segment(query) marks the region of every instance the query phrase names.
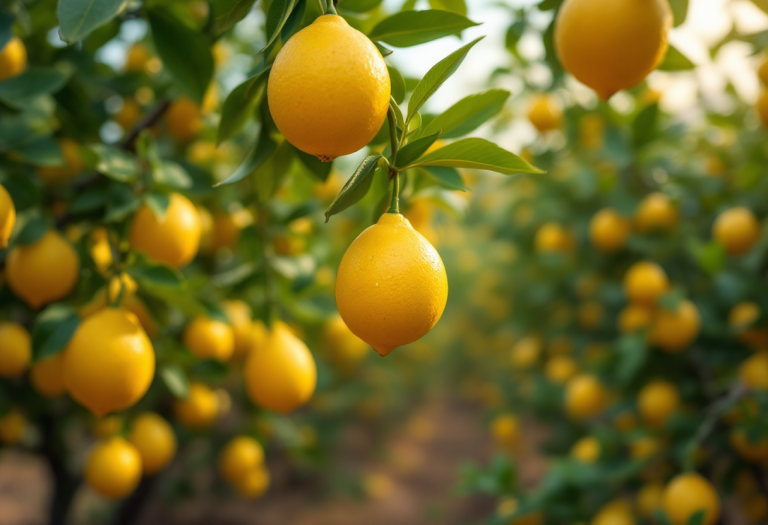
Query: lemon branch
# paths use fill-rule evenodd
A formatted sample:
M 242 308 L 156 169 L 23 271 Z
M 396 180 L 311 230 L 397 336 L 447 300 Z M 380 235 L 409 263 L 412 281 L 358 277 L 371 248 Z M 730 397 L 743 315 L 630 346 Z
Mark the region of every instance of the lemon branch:
M 393 181 L 393 186 L 390 207 L 386 213 L 399 214 L 399 195 L 400 187 L 399 174 L 398 170 L 394 167 L 396 162 L 399 145 L 397 135 L 395 117 L 392 107 L 389 107 L 387 114 L 390 136 L 391 152 L 389 160 L 389 176 Z
M 338 15 L 334 4 L 334 0 L 326 0 L 327 2 L 327 8 L 325 12 L 326 15 L 330 14 L 331 15 Z

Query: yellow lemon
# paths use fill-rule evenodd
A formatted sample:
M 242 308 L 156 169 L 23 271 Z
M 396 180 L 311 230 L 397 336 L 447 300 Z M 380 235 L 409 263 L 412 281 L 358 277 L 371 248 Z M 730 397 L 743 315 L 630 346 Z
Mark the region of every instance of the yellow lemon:
M 171 137 L 180 142 L 186 142 L 194 138 L 199 134 L 203 127 L 203 121 L 200 107 L 188 97 L 182 96 L 171 104 L 165 116 L 166 127 L 168 132 Z
M 263 466 L 264 460 L 264 452 L 262 446 L 255 439 L 245 436 L 239 436 L 232 439 L 225 447 L 222 451 L 219 460 L 219 470 L 222 476 L 231 484 L 236 485 L 253 471 L 258 469 Z
M 631 232 L 631 225 L 629 221 L 612 209 L 607 208 L 598 212 L 592 219 L 590 223 L 590 238 L 593 245 L 600 251 L 609 253 L 621 250 L 624 246 Z
M 501 414 L 495 418 L 491 423 L 491 433 L 498 446 L 506 448 L 513 448 L 518 445 L 519 437 L 519 423 L 517 418 L 511 414 Z
M 748 389 L 764 391 L 768 390 L 768 351 L 761 351 L 747 359 L 742 363 L 739 369 L 740 379 Z
M 655 231 L 667 231 L 672 229 L 678 224 L 678 214 L 677 210 L 668 197 L 662 193 L 657 192 L 648 195 L 640 203 L 635 211 L 634 220 L 635 226 L 638 231 L 642 233 L 647 233 Z
M 570 451 L 571 457 L 582 463 L 586 463 L 588 464 L 596 462 L 600 456 L 601 450 L 600 442 L 594 436 L 586 436 L 577 441 L 572 447 Z
M 29 366 L 32 357 L 31 340 L 30 335 L 24 327 L 18 324 L 10 322 L 0 322 L 0 377 L 9 378 L 17 377 L 23 374 Z
M 571 358 L 567 356 L 553 356 L 547 362 L 544 371 L 548 380 L 556 384 L 562 384 L 566 382 L 571 378 L 578 373 L 578 367 L 575 361 Z
M 565 253 L 572 252 L 575 246 L 575 242 L 571 233 L 557 223 L 550 222 L 543 225 L 537 231 L 534 242 L 536 250 L 542 253 L 556 252 Z
M 106 228 L 100 227 L 94 230 L 91 235 L 93 243 L 90 250 L 91 256 L 96 266 L 102 274 L 106 275 L 113 262 L 113 258 L 112 249 L 110 245 Z
M 144 68 L 151 55 L 146 46 L 140 42 L 136 42 L 128 50 L 126 54 L 125 70 L 128 72 L 132 72 L 136 73 L 141 72 Z
M 511 356 L 513 365 L 519 369 L 526 369 L 532 367 L 538 361 L 541 350 L 541 341 L 536 337 L 525 337 L 516 343 L 512 350 Z
M 390 79 L 386 65 L 378 50 L 367 36 L 353 28 L 339 15 L 323 15 L 292 37 L 278 53 L 269 76 L 268 99 L 271 114 L 278 128 L 288 141 L 299 149 L 327 161 L 357 151 L 370 142 L 382 126 L 388 109 L 390 97 Z
M 703 525 L 713 525 L 719 519 L 721 506 L 719 497 L 715 489 L 709 481 L 697 473 L 684 473 L 673 478 L 666 486 L 663 497 L 663 508 L 668 519 L 675 525 L 686 525 L 691 517 L 703 510 L 705 514 Z
M 349 247 L 343 257 L 338 271 L 336 285 L 336 299 L 339 312 L 349 329 L 383 356 L 389 354 L 394 348 L 414 342 L 430 331 L 441 317 L 447 301 L 448 285 L 445 269 L 440 256 L 424 237 L 413 229 L 407 219 L 400 214 L 384 213 L 378 222 L 361 233 Z
M 679 408 L 680 404 L 680 398 L 676 387 L 667 381 L 654 381 L 644 386 L 639 393 L 637 401 L 638 411 L 648 425 L 655 427 L 663 426 L 671 415 L 675 413 Z
M 132 248 L 143 252 L 156 261 L 180 268 L 192 261 L 197 253 L 200 241 L 201 231 L 199 213 L 192 203 L 185 197 L 177 193 L 173 193 L 170 197 L 170 204 L 163 219 L 159 219 L 151 209 L 145 205 L 137 211 L 132 221 L 130 229 L 130 244 Z
M 544 94 L 533 96 L 529 104 L 528 115 L 528 119 L 531 123 L 541 134 L 559 128 L 562 122 L 562 110 L 559 104 L 552 96 Z
M 680 352 L 690 345 L 699 336 L 701 322 L 698 310 L 690 300 L 682 300 L 676 311 L 658 310 L 655 315 L 650 334 L 650 341 L 663 350 L 672 353 Z
M 730 434 L 730 441 L 732 446 L 740 456 L 750 462 L 761 463 L 768 460 L 768 438 L 764 438 L 756 442 L 751 441 L 744 430 L 740 429 L 734 429 Z
M 662 508 L 663 495 L 664 491 L 664 485 L 659 482 L 650 482 L 641 487 L 636 496 L 636 506 L 640 516 L 647 519 L 653 517 L 656 512 Z
M 59 143 L 64 159 L 64 166 L 51 167 L 47 166 L 38 168 L 38 173 L 43 182 L 50 185 L 65 185 L 69 183 L 86 168 L 86 164 L 82 157 L 80 150 L 80 145 L 71 139 L 67 138 L 61 138 Z
M 90 452 L 87 461 L 85 471 L 85 480 L 93 489 L 105 498 L 114 499 L 120 499 L 130 494 L 137 486 L 141 478 L 142 471 L 141 456 L 134 446 L 121 437 L 112 437 L 107 440 L 97 443 Z
M 566 0 L 561 6 L 555 25 L 555 44 L 557 53 L 564 68 L 580 81 L 596 91 L 601 98 L 606 100 L 619 90 L 631 88 L 638 84 L 664 60 L 668 46 L 667 34 L 673 23 L 672 12 L 666 0 Z
M 323 328 L 323 337 L 326 350 L 331 359 L 336 362 L 341 364 L 346 363 L 355 363 L 363 359 L 369 350 L 369 346 L 363 341 L 351 332 L 344 322 L 340 315 L 333 315 L 325 324 Z
M 116 308 L 106 308 L 82 321 L 64 352 L 63 361 L 64 381 L 71 396 L 98 417 L 130 407 L 142 398 L 151 384 L 155 370 L 155 354 L 151 343 L 135 315 L 124 309 Z
M 128 439 L 138 452 L 141 458 L 142 470 L 145 475 L 153 475 L 163 470 L 172 460 L 175 455 L 177 447 L 176 437 L 170 424 L 158 414 L 147 412 L 137 416 L 133 421 Z
M 617 322 L 619 330 L 622 334 L 631 334 L 649 328 L 653 319 L 653 310 L 645 306 L 637 304 L 631 303 L 620 311 Z
M 0 249 L 5 248 L 7 245 L 14 227 L 16 219 L 16 214 L 15 207 L 10 195 L 4 187 L 0 184 Z
M 176 400 L 174 407 L 175 414 L 178 420 L 188 428 L 197 430 L 206 428 L 212 425 L 219 413 L 219 403 L 216 394 L 207 386 L 201 383 L 193 382 L 189 386 L 189 392 L 187 398 Z
M 50 357 L 38 361 L 33 364 L 30 375 L 30 380 L 33 387 L 41 396 L 48 398 L 55 398 L 63 395 L 66 391 L 63 374 L 63 354 L 61 352 Z
M 23 438 L 26 432 L 28 425 L 27 419 L 21 412 L 16 409 L 12 409 L 0 418 L 0 442 L 7 445 L 14 445 L 19 443 Z
M 27 52 L 22 40 L 17 37 L 12 37 L 4 47 L 0 51 L 0 82 L 8 78 L 19 75 L 26 69 L 27 61 Z
M 243 301 L 237 300 L 222 301 L 222 306 L 227 314 L 234 336 L 234 345 L 232 358 L 236 360 L 242 360 L 248 354 L 254 343 L 254 324 L 251 318 L 251 308 Z
M 79 277 L 80 265 L 77 253 L 71 245 L 56 231 L 47 231 L 39 240 L 27 245 L 14 247 L 8 255 L 6 270 L 6 276 L 8 284 L 15 294 L 24 300 L 30 307 L 37 309 L 45 304 L 65 297 L 74 289 Z
M 761 315 L 761 311 L 759 305 L 753 302 L 742 302 L 733 307 L 729 313 L 728 322 L 730 328 L 738 334 L 738 339 L 754 349 L 760 349 L 768 346 L 768 331 L 764 328 L 751 328 Z
M 634 525 L 635 521 L 631 506 L 628 502 L 622 499 L 613 501 L 603 506 L 590 522 L 590 525 Z
M 275 322 L 264 344 L 252 349 L 245 364 L 245 381 L 248 392 L 254 403 L 270 410 L 285 414 L 305 404 L 313 395 L 316 384 L 316 366 L 311 353 L 304 343 L 293 334 L 284 322 Z
M 225 323 L 206 316 L 199 316 L 192 320 L 186 327 L 183 334 L 183 341 L 186 347 L 199 359 L 215 359 L 221 361 L 227 361 L 231 356 L 234 350 L 235 341 L 233 328 Z
M 667 292 L 669 288 L 669 283 L 665 272 L 660 266 L 652 262 L 642 261 L 635 264 L 629 268 L 625 275 L 623 284 L 626 297 L 630 301 L 637 304 L 651 306 L 655 305 L 659 298 Z
M 240 496 L 247 499 L 255 499 L 261 497 L 267 490 L 270 484 L 270 475 L 267 469 L 263 466 L 250 471 L 244 476 L 238 480 L 235 486 Z
M 606 407 L 608 395 L 603 385 L 596 377 L 586 374 L 582 374 L 571 379 L 566 385 L 565 398 L 565 405 L 566 411 L 573 419 L 585 419 L 593 417 L 602 412 Z
M 713 237 L 722 244 L 730 255 L 741 255 L 747 253 L 754 245 L 760 237 L 760 228 L 756 218 L 750 210 L 742 207 L 737 207 L 728 210 L 719 215 L 714 224 L 713 229 Z

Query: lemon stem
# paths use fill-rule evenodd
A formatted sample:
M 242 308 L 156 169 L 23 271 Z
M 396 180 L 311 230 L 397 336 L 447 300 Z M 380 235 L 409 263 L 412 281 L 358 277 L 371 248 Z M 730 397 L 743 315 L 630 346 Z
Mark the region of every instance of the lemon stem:
M 393 187 L 391 200 L 390 207 L 387 212 L 391 214 L 399 214 L 399 194 L 400 188 L 399 173 L 396 172 L 393 178 Z
M 336 9 L 334 4 L 334 0 L 326 0 L 327 4 L 327 8 L 325 14 L 328 15 L 338 15 L 338 13 Z
M 394 112 L 390 105 L 387 114 L 390 136 L 391 152 L 389 160 L 389 177 L 393 179 L 393 187 L 390 207 L 387 213 L 399 214 L 399 192 L 400 188 L 399 179 L 399 172 L 394 168 L 398 152 L 398 146 L 397 131 Z

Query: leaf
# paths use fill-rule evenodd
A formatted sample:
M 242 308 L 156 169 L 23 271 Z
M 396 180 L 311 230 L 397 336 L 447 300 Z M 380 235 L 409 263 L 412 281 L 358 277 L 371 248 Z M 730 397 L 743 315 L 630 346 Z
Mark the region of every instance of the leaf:
M 476 138 L 467 138 L 456 141 L 426 155 L 411 165 L 403 168 L 419 166 L 438 166 L 487 170 L 509 175 L 517 173 L 543 173 L 543 171 L 534 167 L 521 158 L 484 139 Z
M 373 179 L 373 175 L 377 168 L 381 155 L 370 155 L 363 161 L 355 172 L 350 178 L 326 211 L 325 216 L 327 223 L 331 216 L 339 213 L 361 200 L 369 191 Z
M 287 20 L 280 32 L 280 37 L 283 42 L 287 42 L 294 33 L 299 29 L 305 13 L 307 4 L 307 0 L 297 0 L 296 5 Z
M 398 104 L 402 103 L 405 98 L 406 92 L 406 88 L 405 81 L 400 72 L 395 68 L 391 66 L 387 66 L 389 73 L 391 84 L 391 96 L 396 102 Z
M 280 187 L 284 179 L 290 170 L 292 163 L 296 158 L 295 153 L 295 148 L 285 139 L 280 145 L 278 145 L 275 151 L 258 169 L 253 172 L 253 179 L 256 192 L 262 202 L 265 202 L 275 194 Z
M 687 17 L 688 10 L 689 4 L 689 0 L 669 0 L 670 6 L 672 10 L 674 17 L 674 27 L 679 26 L 684 23 Z M 766 2 L 766 6 L 768 3 L 766 0 L 756 0 L 759 1 Z
M 260 50 L 263 52 L 274 42 L 279 35 L 288 18 L 296 5 L 297 0 L 273 0 L 269 8 L 266 21 L 266 31 L 269 36 L 266 45 Z
M 108 198 L 108 188 L 102 185 L 95 187 L 87 188 L 77 193 L 72 200 L 69 207 L 69 213 L 76 214 L 85 213 L 97 210 L 106 206 Z
M 214 64 L 207 38 L 202 34 L 189 27 L 167 12 L 156 8 L 147 9 L 147 16 L 151 29 L 156 50 L 163 63 L 181 88 L 195 101 L 201 105 L 213 75 L 214 69 Z
M 324 182 L 326 181 L 332 170 L 333 162 L 321 162 L 316 156 L 304 152 L 294 147 L 294 152 L 302 164 L 320 180 Z
M 221 36 L 249 14 L 256 0 L 210 0 L 210 11 L 209 34 L 215 39 Z
M 441 130 L 435 133 L 415 140 L 409 143 L 399 150 L 396 161 L 397 166 L 406 166 L 415 161 L 434 144 L 441 135 Z
M 140 207 L 142 200 L 135 195 L 130 187 L 126 185 L 114 182 L 110 189 L 105 218 L 105 222 L 112 222 L 121 220 Z
M 62 89 L 71 75 L 54 68 L 31 67 L 19 75 L 0 82 L 0 100 L 10 105 L 21 109 L 29 100 L 43 95 L 55 93 Z
M 705 519 L 707 516 L 707 510 L 700 510 L 690 516 L 686 524 L 687 525 L 704 525 L 706 521 Z
M 208 312 L 204 305 L 199 302 L 193 295 L 186 290 L 164 286 L 155 286 L 146 281 L 142 285 L 142 291 L 146 294 L 155 298 L 177 309 L 187 317 L 194 317 L 208 315 Z
M 276 147 L 276 143 L 263 128 L 256 145 L 251 150 L 236 171 L 228 178 L 214 185 L 214 187 L 235 183 L 243 179 L 252 173 L 264 163 L 272 154 Z
M 144 195 L 144 202 L 153 212 L 159 221 L 164 221 L 167 210 L 170 205 L 170 195 L 163 193 L 156 193 L 152 192 Z
M 659 108 L 657 102 L 647 106 L 641 110 L 635 118 L 632 125 L 633 135 L 633 143 L 636 148 L 640 148 L 653 140 L 657 133 Z
M 480 25 L 459 14 L 452 12 L 432 9 L 421 11 L 402 11 L 380 21 L 369 33 L 371 40 L 384 42 L 389 45 L 396 47 L 408 47 L 418 45 L 448 36 L 459 35 L 465 29 Z
M 694 63 L 690 61 L 687 57 L 674 47 L 670 45 L 668 49 L 667 54 L 663 62 L 658 66 L 658 70 L 671 72 L 692 70 L 696 67 Z
M 395 118 L 396 125 L 402 130 L 405 130 L 405 121 L 402 112 L 400 108 L 391 96 L 390 103 L 390 107 L 393 111 Z M 389 125 L 387 119 L 387 123 L 384 125 Z
M 374 43 L 382 56 L 382 57 L 386 57 L 392 54 L 394 52 L 378 42 L 374 42 Z
M 0 50 L 3 49 L 13 36 L 13 31 L 12 29 L 15 21 L 15 17 L 14 13 L 4 8 L 0 8 Z
M 647 359 L 648 355 L 648 351 L 644 334 L 640 332 L 635 334 L 624 336 L 618 339 L 616 346 L 616 351 L 619 358 L 616 372 L 617 378 L 622 384 L 627 384 L 633 379 L 640 370 Z
M 222 107 L 221 116 L 217 134 L 217 144 L 220 144 L 238 133 L 246 122 L 252 116 L 254 107 L 263 91 L 264 84 L 268 78 L 268 69 L 258 73 L 236 87 L 229 95 L 226 99 Z
M 409 122 L 413 116 L 426 102 L 459 67 L 472 47 L 485 37 L 480 37 L 460 48 L 443 59 L 431 68 L 415 88 L 408 103 L 408 116 L 405 122 Z
M 469 189 L 465 184 L 461 175 L 456 168 L 432 166 L 426 167 L 423 169 L 430 175 L 442 186 L 451 190 L 464 191 L 468 191 Z
M 128 2 L 127 0 L 58 0 L 57 16 L 59 20 L 59 32 L 62 39 L 70 44 L 82 40 L 97 28 L 107 23 L 123 11 Z
M 34 217 L 25 223 L 23 227 L 17 236 L 14 242 L 15 245 L 22 246 L 31 244 L 39 240 L 49 229 L 49 224 L 43 217 Z
M 430 6 L 434 9 L 450 11 L 463 15 L 467 15 L 467 8 L 465 0 L 429 0 Z
M 158 373 L 171 394 L 178 399 L 186 399 L 189 395 L 189 384 L 188 379 L 183 370 L 176 366 L 172 365 L 168 365 L 160 368 Z
M 383 0 L 340 0 L 337 6 L 340 9 L 357 13 L 364 13 L 373 9 L 381 5 Z
M 88 147 L 99 157 L 96 166 L 96 170 L 113 180 L 127 183 L 135 181 L 139 175 L 141 170 L 138 160 L 135 155 L 118 147 L 101 144 L 95 144 Z
M 510 94 L 507 90 L 500 89 L 492 89 L 485 92 L 468 96 L 458 102 L 436 117 L 420 130 L 419 135 L 424 136 L 442 130 L 442 139 L 448 139 L 461 137 L 473 131 L 488 120 L 498 114 L 504 106 Z
M 129 268 L 128 273 L 144 286 L 156 286 L 177 289 L 183 287 L 185 282 L 183 277 L 179 271 L 166 265 L 147 263 Z
M 172 161 L 162 160 L 153 164 L 152 169 L 152 176 L 155 183 L 161 186 L 165 186 L 175 189 L 183 189 L 192 187 L 192 180 L 185 170 L 178 164 Z
M 69 306 L 61 304 L 51 304 L 37 318 L 32 333 L 32 347 L 35 362 L 57 354 L 65 348 L 78 328 L 80 319 L 76 312 Z
M 21 159 L 34 165 L 39 166 L 49 166 L 58 167 L 64 164 L 63 154 L 57 141 L 47 135 L 42 137 L 37 137 L 30 141 L 18 146 L 14 146 L 9 148 Z

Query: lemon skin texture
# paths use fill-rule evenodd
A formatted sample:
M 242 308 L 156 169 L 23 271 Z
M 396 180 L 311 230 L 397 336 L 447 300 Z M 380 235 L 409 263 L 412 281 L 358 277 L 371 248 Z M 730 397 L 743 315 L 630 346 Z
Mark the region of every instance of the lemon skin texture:
M 142 472 L 141 459 L 140 455 L 136 448 L 121 437 L 115 437 L 99 443 L 93 448 L 86 463 L 85 478 L 88 484 L 103 497 L 111 499 L 118 499 L 126 496 L 134 490 L 140 481 Z
M 130 232 L 130 244 L 132 248 L 143 252 L 156 261 L 178 268 L 184 267 L 194 259 L 199 247 L 201 232 L 199 213 L 193 204 L 185 196 L 175 193 L 170 196 L 170 204 L 164 217 L 161 221 L 150 208 L 145 205 L 137 211 L 132 222 Z
M 153 475 L 161 471 L 172 461 L 177 449 L 177 440 L 172 428 L 168 422 L 158 414 L 147 412 L 139 415 L 134 419 L 128 441 L 134 446 L 141 456 L 142 470 L 145 475 Z
M 376 224 L 364 231 L 354 240 L 343 257 L 337 274 L 336 299 L 339 313 L 350 330 L 361 339 L 371 345 L 380 355 L 385 356 L 397 347 L 411 343 L 421 338 L 433 328 L 440 318 L 447 302 L 448 284 L 444 265 L 437 251 L 422 235 L 412 228 L 408 220 L 399 214 L 385 213 Z
M 76 251 L 58 232 L 48 231 L 39 240 L 27 245 L 14 247 L 8 256 L 6 270 L 7 281 L 11 289 L 32 308 L 37 309 L 45 304 L 67 296 L 74 288 L 78 280 L 80 268 L 79 258 Z
M 253 402 L 260 406 L 285 415 L 307 402 L 313 394 L 316 386 L 316 366 L 312 355 L 304 343 L 296 337 L 284 323 L 276 322 L 265 343 L 252 349 L 248 356 L 245 367 L 245 379 L 247 390 Z
M 27 54 L 26 49 L 22 41 L 17 37 L 13 37 L 0 51 L 0 82 L 8 78 L 19 75 L 26 69 L 27 61 Z
M 390 99 L 390 79 L 386 65 L 380 53 L 367 36 L 351 27 L 341 16 L 324 15 L 292 37 L 277 55 L 270 74 L 268 86 L 268 101 L 271 114 L 278 128 L 290 143 L 299 149 L 326 161 L 355 152 L 367 145 L 380 129 L 385 119 Z
M 150 386 L 155 370 L 155 356 L 152 344 L 135 315 L 125 309 L 115 308 L 106 308 L 83 320 L 63 354 L 63 370 L 66 387 L 71 396 L 98 417 L 102 417 L 110 413 L 128 408 L 140 400 Z
M 7 378 L 13 378 L 22 375 L 28 368 L 32 357 L 31 338 L 29 334 L 25 328 L 18 324 L 10 322 L 0 322 L 0 377 Z
M 558 56 L 565 69 L 580 81 L 596 91 L 601 98 L 606 100 L 620 90 L 630 88 L 638 84 L 664 60 L 668 46 L 667 34 L 673 23 L 673 15 L 667 0 L 566 0 L 561 6 L 555 26 L 555 44 Z
M 14 204 L 7 190 L 0 184 L 0 249 L 5 248 L 7 245 L 14 227 L 16 218 L 16 213 Z

